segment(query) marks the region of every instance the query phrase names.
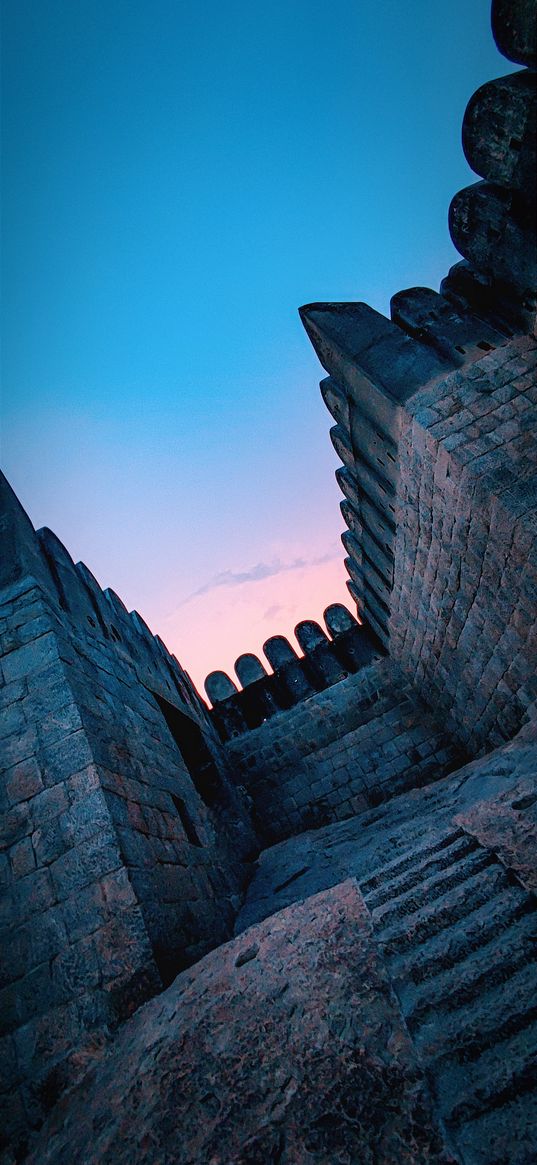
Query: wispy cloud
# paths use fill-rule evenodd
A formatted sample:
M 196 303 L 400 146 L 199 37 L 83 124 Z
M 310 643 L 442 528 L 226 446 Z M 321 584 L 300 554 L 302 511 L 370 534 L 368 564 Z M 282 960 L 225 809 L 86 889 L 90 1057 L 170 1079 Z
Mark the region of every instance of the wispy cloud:
M 228 588 L 256 582 L 291 571 L 318 566 L 339 557 L 341 551 L 334 549 L 321 556 L 309 559 L 305 558 L 297 558 L 288 562 L 283 562 L 279 559 L 275 559 L 272 563 L 259 563 L 252 567 L 243 571 L 226 570 L 215 575 L 204 584 L 181 601 L 177 606 L 182 607 L 197 598 L 222 587 Z
M 268 622 L 272 620 L 285 609 L 281 604 L 275 604 L 270 607 L 264 612 L 263 617 L 263 621 Z

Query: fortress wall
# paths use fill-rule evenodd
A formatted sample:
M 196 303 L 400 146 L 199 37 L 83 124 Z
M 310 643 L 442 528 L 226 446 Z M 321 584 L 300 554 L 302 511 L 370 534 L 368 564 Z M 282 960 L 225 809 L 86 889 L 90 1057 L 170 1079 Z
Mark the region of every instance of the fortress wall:
M 2 852 L 0 856 L 2 891 L 0 1006 L 3 1062 L 8 1073 L 1 1083 L 4 1130 L 17 1134 L 39 1120 L 71 1074 L 70 1057 L 98 1038 L 97 1033 L 156 991 L 161 983 L 142 914 L 125 869 L 111 815 L 62 656 L 62 628 L 57 615 L 40 588 L 28 578 L 3 591 L 1 598 L 2 687 L 0 691 L 2 746 Z
M 286 711 L 274 716 L 260 727 L 227 743 L 226 750 L 238 782 L 243 783 L 252 799 L 260 833 L 267 842 L 273 842 L 307 829 L 345 818 L 381 802 L 405 789 L 432 781 L 464 763 L 465 757 L 422 703 L 391 660 L 381 660 Z
M 345 606 L 339 603 L 328 606 L 324 613 L 325 631 L 316 621 L 304 620 L 295 627 L 295 635 L 303 653 L 299 656 L 289 640 L 280 635 L 273 636 L 264 644 L 263 652 L 271 668 L 270 673 L 258 657 L 250 653 L 239 656 L 235 664 L 235 672 L 241 685 L 240 691 L 226 673 L 217 670 L 207 675 L 205 689 L 212 704 L 211 720 L 221 740 L 226 741 L 257 728 L 278 713 L 291 707 L 359 671 L 385 654 L 378 639 L 353 617 Z
M 100 645 L 85 643 L 83 653 L 78 643 L 75 689 L 80 714 L 88 736 L 129 879 L 140 904 L 156 960 L 165 982 L 211 947 L 229 937 L 244 877 L 244 857 L 256 845 L 243 808 L 218 756 L 220 749 L 178 706 L 133 681 L 132 669 L 120 659 L 111 673 L 108 654 Z
M 8 1075 L 0 1080 L 5 1106 L 5 1128 L 14 1137 L 35 1124 L 77 1070 L 85 1046 L 94 1043 L 184 966 L 229 935 L 243 884 L 246 853 L 255 843 L 246 813 L 226 773 L 226 761 L 202 703 L 187 678 L 137 616 L 134 621 L 113 593 L 102 593 L 87 570 L 75 566 L 60 542 L 46 531 L 37 534 L 6 483 L 2 483 L 2 530 L 12 552 L 4 573 L 0 572 L 0 674 L 2 778 L 2 912 L 0 940 L 2 975 L 0 1000 L 2 1052 Z
M 454 372 L 446 381 L 418 392 L 408 404 L 400 444 L 400 476 L 395 575 L 389 649 L 428 701 L 449 716 L 458 739 L 473 752 L 504 743 L 519 729 L 536 694 L 537 631 L 534 615 L 537 592 L 537 483 L 535 475 L 537 432 L 535 423 L 537 343 L 531 337 L 518 337 L 463 371 Z
M 442 282 L 440 293 L 416 286 L 393 296 L 389 321 L 363 303 L 313 303 L 301 309 L 302 320 L 328 377 L 320 388 L 336 423 L 330 435 L 344 466 L 336 474 L 345 498 L 341 508 L 349 530 L 343 535 L 350 591 L 362 616 L 427 701 L 447 717 L 458 740 L 473 750 L 498 746 L 518 730 L 535 693 L 535 633 L 530 616 L 537 598 L 534 535 L 536 516 L 535 336 L 537 332 L 536 142 L 537 104 L 534 3 L 529 0 L 493 0 L 492 31 L 500 52 L 525 68 L 487 82 L 470 98 L 463 121 L 462 142 L 467 161 L 481 180 L 455 194 L 447 217 L 453 243 L 463 257 Z

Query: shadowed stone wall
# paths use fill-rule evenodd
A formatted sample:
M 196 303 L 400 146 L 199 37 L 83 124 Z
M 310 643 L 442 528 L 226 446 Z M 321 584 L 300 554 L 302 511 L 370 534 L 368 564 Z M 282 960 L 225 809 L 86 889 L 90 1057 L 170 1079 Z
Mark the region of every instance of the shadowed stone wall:
M 201 702 L 184 672 L 137 616 L 131 617 L 112 591 L 104 594 L 84 566 L 75 567 L 64 548 L 48 531 L 36 533 L 4 480 L 2 484 L 2 531 L 10 552 L 1 589 L 2 819 L 1 1022 L 5 1129 L 14 1136 L 37 1123 L 76 1070 L 82 1051 L 193 960 L 228 937 L 240 898 L 246 857 L 255 843 L 245 810 L 227 776 L 225 758 Z
M 245 786 L 252 799 L 258 831 L 265 840 L 272 842 L 310 828 L 341 820 L 389 798 L 404 789 L 433 781 L 463 763 L 464 753 L 456 748 L 440 722 L 432 716 L 398 668 L 389 660 L 382 660 L 297 705 L 294 709 L 274 716 L 259 728 L 228 743 L 225 748 L 237 780 Z
M 537 598 L 537 478 L 537 430 L 535 425 L 537 342 L 523 336 L 484 357 L 467 372 L 457 372 L 441 384 L 420 391 L 409 403 L 400 441 L 400 485 L 395 579 L 390 630 L 390 651 L 436 708 L 449 715 L 457 737 L 474 752 L 509 740 L 520 727 L 537 695 L 535 606 Z

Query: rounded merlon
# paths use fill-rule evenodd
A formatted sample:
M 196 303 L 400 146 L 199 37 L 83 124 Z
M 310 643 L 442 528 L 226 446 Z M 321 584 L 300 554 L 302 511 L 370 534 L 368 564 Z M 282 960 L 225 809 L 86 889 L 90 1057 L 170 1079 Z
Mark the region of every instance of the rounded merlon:
M 210 673 L 205 679 L 204 686 L 207 697 L 213 705 L 233 695 L 237 694 L 237 687 L 228 675 L 222 671 L 217 670 Z
M 277 635 L 269 638 L 263 646 L 263 651 L 268 661 L 271 665 L 274 671 L 283 666 L 298 659 L 297 654 L 285 636 Z
M 304 620 L 295 627 L 295 635 L 300 646 L 305 653 L 310 652 L 320 645 L 328 642 L 327 636 L 318 623 L 310 620 Z
M 267 676 L 267 672 L 258 657 L 251 653 L 245 653 L 238 658 L 235 664 L 235 672 L 243 688 Z
M 357 620 L 343 604 L 335 603 L 327 607 L 323 616 L 327 629 L 332 638 L 353 630 L 358 626 Z
M 531 67 L 535 67 L 537 63 L 537 7 L 534 0 L 493 0 L 491 16 L 492 30 L 497 47 L 504 56 L 517 63 Z
M 449 229 L 454 244 L 461 254 L 480 271 L 493 279 L 513 287 L 526 294 L 533 294 L 537 286 L 537 255 L 535 243 L 535 227 L 532 216 L 524 208 L 513 192 L 502 187 L 482 182 L 461 190 L 452 201 L 449 212 Z
M 469 102 L 463 122 L 462 142 L 465 155 L 470 166 L 484 179 L 518 190 L 531 202 L 535 201 L 537 97 L 535 73 L 525 70 L 489 82 L 478 89 Z

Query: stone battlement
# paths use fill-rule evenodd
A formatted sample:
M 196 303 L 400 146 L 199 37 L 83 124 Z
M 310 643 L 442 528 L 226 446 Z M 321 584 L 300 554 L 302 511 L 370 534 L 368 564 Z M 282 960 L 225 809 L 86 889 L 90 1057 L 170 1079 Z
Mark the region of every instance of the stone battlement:
M 219 671 L 211 672 L 205 682 L 205 691 L 213 706 L 211 717 L 223 741 L 257 727 L 276 713 L 285 710 L 344 679 L 384 654 L 382 647 L 373 635 L 361 625 L 342 604 L 332 604 L 324 613 L 326 632 L 314 621 L 307 620 L 296 625 L 295 634 L 303 653 L 300 657 L 285 636 L 273 636 L 264 644 L 263 651 L 272 669 L 271 674 L 254 654 L 245 654 L 236 659 L 235 670 L 242 687 L 241 692 L 226 673 Z

